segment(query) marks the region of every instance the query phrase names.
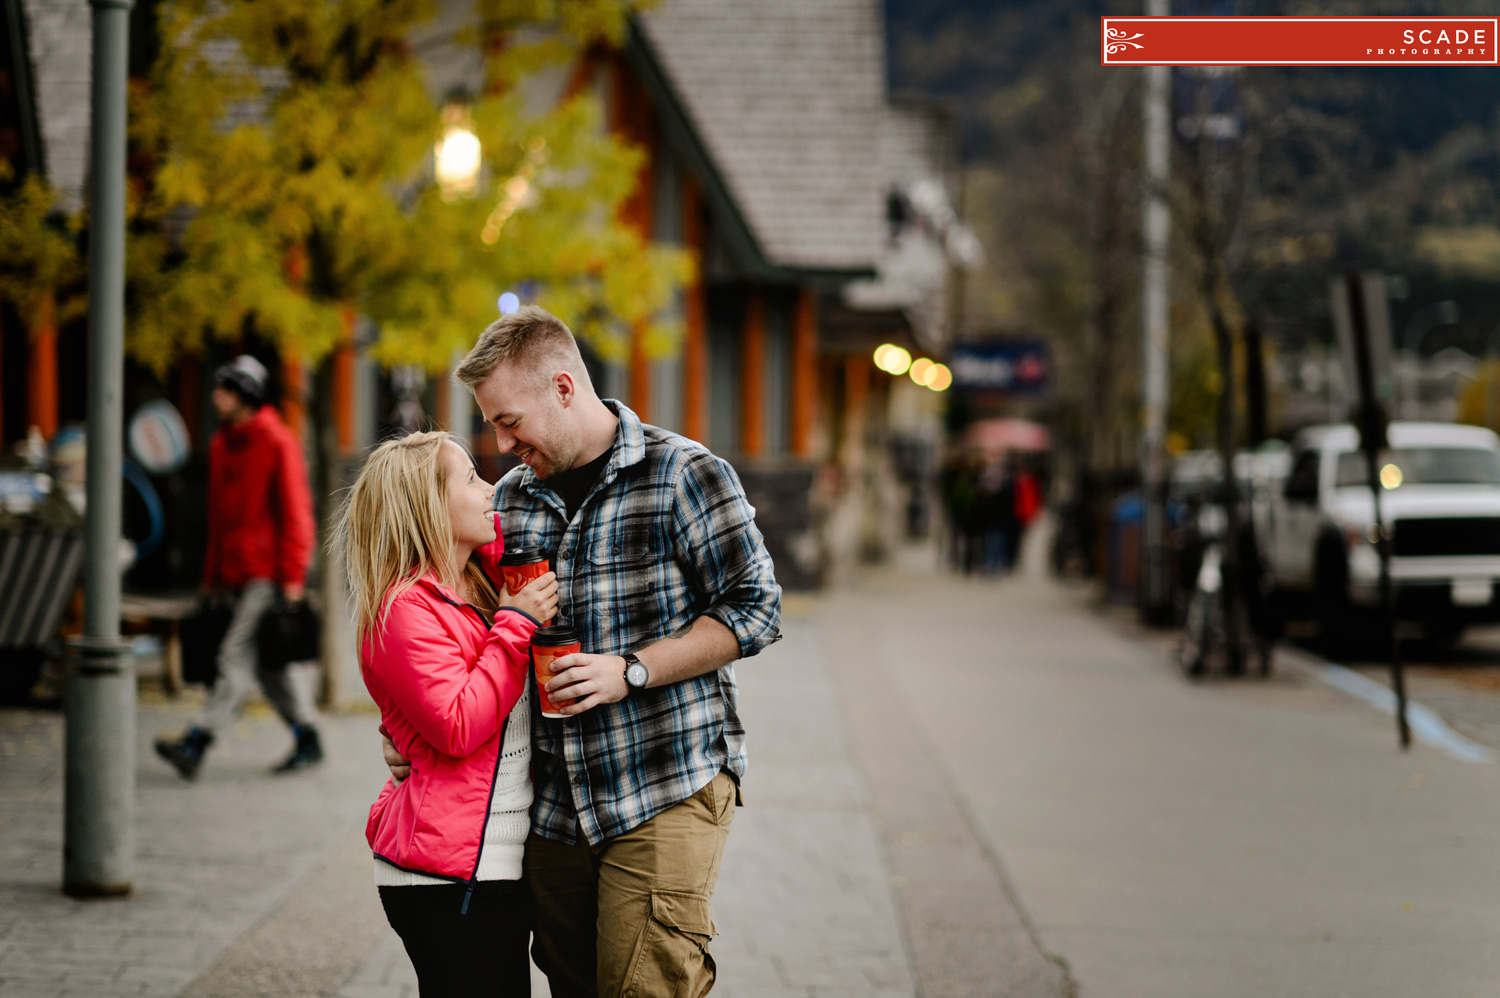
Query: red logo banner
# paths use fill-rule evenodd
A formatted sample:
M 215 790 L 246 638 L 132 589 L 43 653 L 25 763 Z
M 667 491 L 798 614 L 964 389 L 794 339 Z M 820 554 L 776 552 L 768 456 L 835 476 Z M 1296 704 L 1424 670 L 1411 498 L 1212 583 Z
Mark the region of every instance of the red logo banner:
M 1375 66 L 1496 65 L 1500 18 L 1450 17 L 1338 17 L 1247 16 L 1183 17 L 1101 17 L 1101 65 L 1249 66 L 1262 65 Z

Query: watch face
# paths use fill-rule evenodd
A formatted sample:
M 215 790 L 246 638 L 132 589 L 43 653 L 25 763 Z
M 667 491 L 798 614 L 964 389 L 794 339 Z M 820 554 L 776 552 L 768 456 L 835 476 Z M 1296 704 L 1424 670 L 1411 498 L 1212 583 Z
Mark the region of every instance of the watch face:
M 637 661 L 629 665 L 626 671 L 626 677 L 628 684 L 639 689 L 644 687 L 648 677 L 648 672 L 645 666 Z

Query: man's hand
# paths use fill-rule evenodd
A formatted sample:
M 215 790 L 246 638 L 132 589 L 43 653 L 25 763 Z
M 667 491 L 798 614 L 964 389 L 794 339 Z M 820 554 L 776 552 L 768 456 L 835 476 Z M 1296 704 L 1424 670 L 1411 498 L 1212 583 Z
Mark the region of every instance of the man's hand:
M 305 585 L 302 583 L 290 583 L 282 586 L 283 594 L 286 602 L 291 603 L 300 602 L 305 596 Z
M 411 774 L 411 766 L 409 760 L 402 756 L 396 748 L 385 726 L 381 724 L 378 729 L 382 739 L 383 758 L 397 784 L 402 782 Z
M 625 664 L 623 657 L 577 653 L 557 658 L 553 664 L 554 676 L 545 686 L 554 703 L 573 699 L 573 703 L 558 708 L 565 715 L 579 714 L 598 705 L 617 702 L 625 698 L 630 689 L 624 678 Z

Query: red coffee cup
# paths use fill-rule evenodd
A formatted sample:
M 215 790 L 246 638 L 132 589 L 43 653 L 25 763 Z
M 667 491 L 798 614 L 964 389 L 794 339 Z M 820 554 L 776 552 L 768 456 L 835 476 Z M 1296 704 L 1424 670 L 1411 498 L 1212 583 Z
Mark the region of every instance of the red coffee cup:
M 559 658 L 580 652 L 581 648 L 577 631 L 569 625 L 539 627 L 534 632 L 531 644 L 540 709 L 543 717 L 558 718 L 566 716 L 559 711 L 560 707 L 570 705 L 574 700 L 554 702 L 544 685 L 553 678 L 552 663 Z
M 550 571 L 550 565 L 546 553 L 541 548 L 531 547 L 520 547 L 507 551 L 501 556 L 500 567 L 505 588 L 511 595 L 515 595 L 533 581 Z M 548 624 L 551 620 L 540 623 Z

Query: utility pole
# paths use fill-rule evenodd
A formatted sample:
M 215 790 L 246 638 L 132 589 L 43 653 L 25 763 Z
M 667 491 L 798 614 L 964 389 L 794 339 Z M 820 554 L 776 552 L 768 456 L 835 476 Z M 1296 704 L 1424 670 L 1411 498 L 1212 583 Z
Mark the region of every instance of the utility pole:
M 1367 312 L 1367 297 L 1361 275 L 1350 270 L 1344 277 L 1344 287 L 1348 302 L 1358 403 L 1356 408 L 1361 450 L 1365 460 L 1367 481 L 1371 493 L 1377 553 L 1379 558 L 1379 592 L 1383 619 L 1388 629 L 1392 688 L 1395 696 L 1399 746 L 1409 751 L 1411 739 L 1408 721 L 1403 665 L 1400 654 L 1399 633 L 1390 568 L 1392 538 L 1384 520 L 1378 467 L 1381 452 L 1388 447 L 1386 430 L 1387 418 L 1379 400 L 1371 344 L 1373 322 Z M 1379 300 L 1385 301 L 1384 282 L 1378 280 Z
M 1170 180 L 1170 66 L 1149 66 L 1145 70 L 1143 117 L 1144 124 L 1143 291 L 1142 297 L 1143 369 L 1142 432 L 1140 458 L 1144 520 L 1144 614 L 1149 621 L 1164 621 L 1172 602 L 1168 589 L 1165 526 L 1165 444 L 1168 392 L 1169 306 L 1168 285 L 1168 245 L 1170 230 L 1168 191 Z M 1149 0 L 1149 16 L 1168 16 L 1170 0 Z
M 74 897 L 111 896 L 129 893 L 133 887 L 135 767 L 135 674 L 124 658 L 119 633 L 123 390 L 126 110 L 129 0 L 92 0 L 89 311 L 86 552 L 84 636 L 73 644 L 67 689 L 64 868 L 63 890 Z

